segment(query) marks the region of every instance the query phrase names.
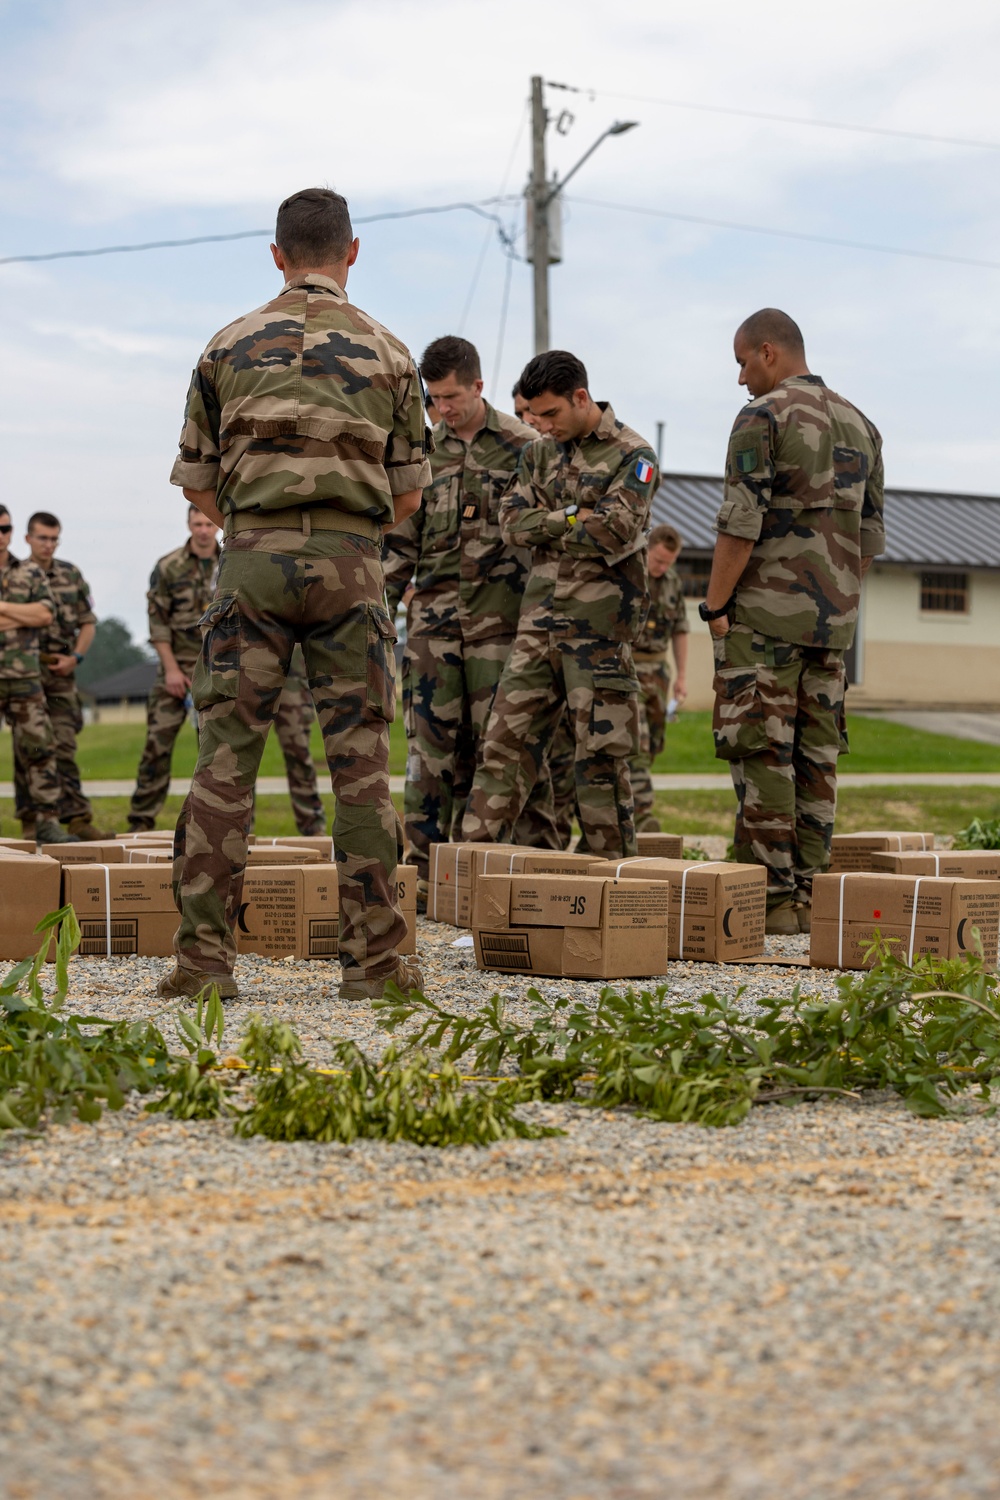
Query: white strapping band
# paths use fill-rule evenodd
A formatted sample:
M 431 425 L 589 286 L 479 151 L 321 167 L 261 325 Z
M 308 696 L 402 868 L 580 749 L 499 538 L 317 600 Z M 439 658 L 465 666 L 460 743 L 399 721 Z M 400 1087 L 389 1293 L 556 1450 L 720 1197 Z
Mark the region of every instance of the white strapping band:
M 908 964 L 912 964 L 917 918 L 918 895 L 920 883 L 924 877 L 915 877 L 915 882 L 913 896 L 913 908 L 907 960 Z
M 106 955 L 109 959 L 112 954 L 111 898 L 110 893 L 110 867 L 108 863 L 101 866 L 104 872 L 106 912 Z
M 838 938 L 838 955 L 837 968 L 843 968 L 844 915 L 845 893 L 845 883 L 848 873 L 843 873 L 840 878 L 839 895 Z
M 686 895 L 686 880 L 695 867 L 693 863 L 682 873 L 680 910 L 679 919 L 679 958 L 684 959 L 684 930 Z
M 433 845 L 431 853 L 430 884 L 433 895 L 433 911 L 431 915 L 431 920 L 437 920 L 438 914 L 437 890 L 438 870 L 438 855 L 441 845 L 437 843 Z

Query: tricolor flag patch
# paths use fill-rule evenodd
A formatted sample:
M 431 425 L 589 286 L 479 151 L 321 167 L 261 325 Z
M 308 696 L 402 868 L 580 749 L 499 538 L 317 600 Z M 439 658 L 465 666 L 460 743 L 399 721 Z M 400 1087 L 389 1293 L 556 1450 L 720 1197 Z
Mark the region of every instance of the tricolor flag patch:
M 636 462 L 635 471 L 636 476 L 640 483 L 645 484 L 651 480 L 653 473 L 653 465 L 646 460 L 640 459 Z

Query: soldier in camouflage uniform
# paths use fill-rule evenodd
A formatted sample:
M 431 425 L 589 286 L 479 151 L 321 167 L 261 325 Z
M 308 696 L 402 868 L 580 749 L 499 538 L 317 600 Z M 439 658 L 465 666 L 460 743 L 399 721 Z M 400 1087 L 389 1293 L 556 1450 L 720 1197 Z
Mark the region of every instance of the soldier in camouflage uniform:
M 801 332 L 787 314 L 766 308 L 741 324 L 734 345 L 740 376 L 752 399 L 738 414 L 729 442 L 724 498 L 717 520 L 718 535 L 707 596 L 699 611 L 712 630 L 716 662 L 714 732 L 717 756 L 730 762 L 738 803 L 734 841 L 738 860 L 765 865 L 768 873 L 768 932 L 787 933 L 809 929 L 812 877 L 828 868 L 836 805 L 836 759 L 847 747 L 844 725 L 845 653 L 855 633 L 862 579 L 872 559 L 884 549 L 881 437 L 869 419 L 808 371 Z
M 528 553 L 504 543 L 498 521 L 501 497 L 513 477 L 522 448 L 535 438 L 534 430 L 483 401 L 479 354 L 468 340 L 450 336 L 432 341 L 421 358 L 420 372 L 442 420 L 434 434 L 431 480 L 418 513 L 387 537 L 385 552 L 388 608 L 392 614 L 413 577 L 404 660 L 404 708 L 408 745 L 404 824 L 423 893 L 432 844 L 448 840 L 460 824 L 464 807 L 455 798 L 467 794 L 498 681 L 513 643 L 528 566 Z M 555 846 L 555 830 L 550 816 L 547 845 Z
M 91 802 L 84 796 L 76 760 L 77 738 L 83 724 L 82 705 L 74 674 L 94 639 L 96 621 L 88 585 L 76 566 L 55 555 L 60 540 L 61 522 L 49 512 L 37 512 L 29 518 L 26 539 L 33 562 L 46 574 L 55 613 L 53 622 L 39 634 L 43 689 L 54 740 L 56 761 L 61 787 L 59 818 L 78 839 L 91 840 L 114 836 L 94 826 Z M 14 764 L 16 810 L 26 836 L 35 837 L 37 815 L 29 799 L 25 765 L 15 755 Z
M 675 566 L 681 547 L 681 539 L 674 527 L 664 525 L 653 528 L 648 541 L 648 559 L 650 606 L 644 629 L 634 651 L 637 675 L 640 686 L 640 751 L 630 765 L 637 831 L 659 831 L 660 824 L 652 814 L 653 803 L 652 766 L 663 750 L 671 685 L 668 651 L 672 645 L 677 672 L 674 697 L 681 704 L 687 696 L 686 671 L 689 627 L 681 580 Z
M 4 720 L 11 726 L 14 755 L 24 769 L 27 804 L 36 814 L 35 835 L 40 843 L 78 842 L 77 837 L 64 831 L 58 821 L 62 793 L 55 755 L 55 744 L 42 683 L 39 639 L 41 630 L 52 625 L 56 611 L 45 572 L 32 561 L 16 559 L 9 551 L 12 523 L 6 507 L 0 506 L 0 721 Z
M 227 534 L 215 597 L 203 620 L 203 642 L 192 690 L 200 718 L 199 757 L 190 793 L 179 818 L 175 842 L 175 886 L 182 920 L 174 943 L 178 966 L 159 986 L 163 996 L 192 995 L 214 982 L 223 996 L 233 996 L 234 930 L 242 899 L 248 824 L 259 763 L 296 642 L 301 644 L 337 801 L 334 834 L 339 877 L 342 998 L 380 997 L 390 979 L 406 992 L 421 984 L 419 971 L 396 954 L 406 926 L 392 887 L 399 852 L 388 775 L 389 725 L 394 715 L 394 626 L 384 606 L 383 530 L 416 510 L 429 475 L 426 432 L 418 376 L 403 344 L 348 300 L 343 287 L 357 253 L 345 199 L 327 189 L 309 189 L 286 200 L 279 208 L 273 257 L 286 282 L 278 296 L 215 335 L 193 373 L 173 481 Z
M 150 641 L 161 662 L 147 705 L 147 734 L 129 810 L 129 826 L 132 831 L 152 830 L 169 792 L 172 756 L 176 738 L 189 716 L 192 677 L 201 646 L 200 621 L 213 596 L 220 555 L 216 527 L 194 506 L 188 507 L 189 540 L 157 561 L 151 575 L 147 594 Z
M 278 702 L 274 725 L 284 758 L 292 810 L 298 833 L 305 836 L 323 834 L 326 830 L 325 812 L 319 795 L 316 771 L 310 747 L 311 728 L 315 716 L 301 646 L 295 645 L 285 685 Z
M 609 405 L 592 401 L 583 364 L 565 351 L 551 351 L 533 358 L 521 376 L 521 389 L 546 437 L 523 450 L 516 479 L 501 507 L 500 530 L 512 545 L 532 548 L 533 560 L 514 647 L 501 677 L 463 827 L 469 840 L 502 841 L 508 838 L 554 734 L 560 714 L 568 708 L 574 732 L 577 805 L 586 846 L 597 855 L 629 855 L 636 850 L 629 765 L 638 741 L 638 689 L 631 649 L 640 632 L 648 606 L 645 533 L 657 477 L 655 456 L 646 442 L 617 419 Z

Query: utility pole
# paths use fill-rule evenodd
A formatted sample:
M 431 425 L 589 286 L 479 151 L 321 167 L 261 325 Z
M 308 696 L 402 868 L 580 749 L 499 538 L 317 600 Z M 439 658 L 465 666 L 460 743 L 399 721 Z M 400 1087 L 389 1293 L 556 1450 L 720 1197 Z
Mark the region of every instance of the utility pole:
M 656 421 L 656 441 L 655 448 L 657 464 L 657 468 L 662 468 L 662 458 L 663 438 L 665 426 L 665 421 Z
M 550 346 L 549 307 L 549 223 L 548 202 L 550 190 L 547 180 L 545 154 L 545 135 L 547 119 L 543 93 L 543 78 L 536 75 L 531 79 L 532 119 L 532 168 L 531 191 L 533 218 L 532 250 L 534 294 L 534 340 L 536 353 L 545 352 Z

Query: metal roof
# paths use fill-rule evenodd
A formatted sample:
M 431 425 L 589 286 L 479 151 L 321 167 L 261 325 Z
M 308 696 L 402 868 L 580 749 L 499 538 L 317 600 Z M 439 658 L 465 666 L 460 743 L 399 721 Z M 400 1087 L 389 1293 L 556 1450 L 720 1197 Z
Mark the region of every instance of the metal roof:
M 118 702 L 124 699 L 133 702 L 147 699 L 157 675 L 158 665 L 154 660 L 135 664 L 81 688 L 83 694 L 99 703 Z
M 885 489 L 886 550 L 878 561 L 926 567 L 1000 568 L 1000 497 L 893 489 Z M 652 525 L 670 523 L 680 531 L 687 552 L 710 551 L 714 546 L 713 523 L 723 497 L 723 479 L 710 476 L 666 473 L 652 503 Z

